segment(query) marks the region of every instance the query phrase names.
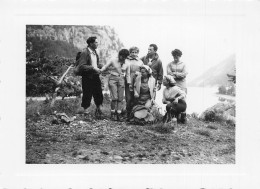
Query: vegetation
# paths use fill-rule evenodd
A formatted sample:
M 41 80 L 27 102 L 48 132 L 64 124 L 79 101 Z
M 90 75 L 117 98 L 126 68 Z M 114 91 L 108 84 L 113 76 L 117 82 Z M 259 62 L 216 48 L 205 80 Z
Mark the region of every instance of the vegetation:
M 57 55 L 61 57 L 70 58 L 75 59 L 77 52 L 81 51 L 80 50 L 72 44 L 68 43 L 65 41 L 56 40 L 46 39 L 40 39 L 40 37 L 27 37 L 26 40 L 27 49 L 30 49 L 31 47 L 31 53 L 35 53 L 44 51 L 46 56 L 50 57 L 54 57 Z
M 63 57 L 55 56 L 54 58 L 50 58 L 46 57 L 45 51 L 41 51 L 40 53 L 27 52 L 26 61 L 26 96 L 44 96 L 47 94 L 53 93 L 57 86 L 57 82 L 63 73 L 67 70 L 68 66 L 74 63 L 74 59 L 71 59 Z M 62 85 L 63 91 L 67 91 L 71 95 L 78 95 L 80 89 L 79 84 L 80 86 L 80 78 L 73 76 L 72 69 L 67 75 Z
M 221 94 L 222 94 L 235 96 L 236 92 L 235 89 L 237 88 L 235 87 L 236 81 L 236 70 L 234 67 L 234 73 L 232 74 L 227 74 L 228 80 L 229 82 L 226 83 L 226 85 L 223 85 L 219 86 L 218 90 L 220 95 Z
M 219 86 L 218 90 L 219 94 L 230 95 L 235 96 L 235 85 L 232 83 L 229 84 L 225 86 L 223 85 Z
M 227 124 L 215 122 L 205 122 L 188 115 L 188 122 L 185 124 L 179 124 L 174 127 L 158 122 L 154 124 L 139 126 L 141 125 L 134 125 L 124 122 L 118 122 L 110 121 L 109 117 L 110 113 L 110 101 L 105 101 L 102 110 L 104 114 L 103 119 L 97 121 L 94 116 L 95 106 L 90 107 L 91 116 L 87 118 L 83 116 L 79 98 L 72 99 L 57 100 L 51 109 L 49 101 L 28 101 L 26 108 L 26 163 L 31 164 L 67 164 L 100 163 L 157 164 L 165 163 L 170 164 L 180 163 L 189 164 L 205 164 L 209 163 L 214 164 L 220 164 L 235 163 L 235 127 Z M 75 118 L 70 123 L 55 122 L 55 112 L 60 113 L 64 113 L 71 117 Z
M 81 102 L 81 98 L 75 98 L 55 101 L 54 106 L 51 106 L 51 98 L 48 98 L 44 101 L 38 101 L 28 100 L 26 103 L 26 163 L 40 164 L 45 163 L 55 164 L 96 163 L 184 163 L 198 163 L 202 164 L 209 163 L 235 163 L 235 131 L 234 126 L 224 123 L 220 123 L 212 116 L 208 116 L 206 122 L 199 119 L 197 114 L 189 115 L 187 124 L 179 124 L 174 127 L 169 124 L 164 124 L 161 122 L 162 116 L 155 108 L 154 112 L 157 122 L 143 126 L 130 124 L 125 122 L 118 122 L 110 121 L 110 97 L 106 94 L 104 97 L 104 103 L 102 109 L 103 114 L 102 119 L 98 120 L 94 117 L 95 107 L 93 104 L 90 108 L 90 114 L 87 118 L 83 114 L 83 110 L 80 106 Z M 98 35 L 101 39 L 100 60 L 104 62 L 114 53 L 123 47 L 113 28 L 102 26 L 26 26 L 26 96 L 44 96 L 53 92 L 57 86 L 57 82 L 61 76 L 70 65 L 74 63 L 76 55 L 80 48 L 86 46 L 85 38 L 94 35 Z M 65 78 L 62 84 L 60 93 L 63 97 L 71 95 L 79 96 L 80 92 L 80 78 L 72 75 L 72 71 L 70 71 Z M 102 76 L 103 85 L 106 81 L 106 77 Z M 66 118 L 62 120 L 62 115 Z

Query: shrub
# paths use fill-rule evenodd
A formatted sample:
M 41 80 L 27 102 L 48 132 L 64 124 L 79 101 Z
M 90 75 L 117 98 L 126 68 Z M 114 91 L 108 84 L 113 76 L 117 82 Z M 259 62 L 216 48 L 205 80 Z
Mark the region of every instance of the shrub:
M 53 107 L 50 106 L 50 102 L 40 101 L 35 101 L 31 100 L 27 101 L 26 106 L 26 119 L 30 119 L 34 121 L 35 121 L 39 120 L 41 115 L 51 115 L 56 111 L 60 113 L 65 113 L 69 116 L 71 116 L 77 113 L 77 110 L 80 105 L 80 100 L 77 98 L 74 99 L 58 100 L 57 99 Z

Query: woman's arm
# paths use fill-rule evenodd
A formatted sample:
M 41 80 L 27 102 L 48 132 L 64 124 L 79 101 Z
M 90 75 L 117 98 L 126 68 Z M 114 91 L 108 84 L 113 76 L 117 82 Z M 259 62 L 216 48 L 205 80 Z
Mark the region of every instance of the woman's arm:
M 137 81 L 135 79 L 134 87 L 133 91 L 134 89 L 134 96 L 135 98 L 139 98 L 139 96 L 138 92 L 136 88 L 137 88 Z
M 126 60 L 125 59 L 126 69 L 126 77 L 125 75 L 127 83 L 130 84 L 131 83 L 130 70 L 130 65 L 128 61 Z
M 175 73 L 176 77 L 182 79 L 180 78 L 185 78 L 186 77 L 188 73 L 186 69 L 186 65 L 184 65 L 182 71 L 181 72 L 177 72 Z
M 101 72 L 105 71 L 112 63 L 113 65 L 113 61 L 111 60 L 101 68 Z
M 178 97 L 176 98 L 175 98 L 174 102 L 178 103 L 178 100 L 181 99 L 185 99 L 186 95 L 186 93 L 182 90 L 180 88 L 176 88 L 176 90 L 179 92 L 177 93 Z
M 167 75 L 175 76 L 174 75 L 174 73 L 171 69 L 171 63 L 172 62 L 168 63 L 167 68 Z
M 166 89 L 165 88 L 163 92 L 163 97 L 162 102 L 163 104 L 167 104 L 172 103 L 170 101 L 166 100 L 165 95 L 166 90 L 165 92 Z

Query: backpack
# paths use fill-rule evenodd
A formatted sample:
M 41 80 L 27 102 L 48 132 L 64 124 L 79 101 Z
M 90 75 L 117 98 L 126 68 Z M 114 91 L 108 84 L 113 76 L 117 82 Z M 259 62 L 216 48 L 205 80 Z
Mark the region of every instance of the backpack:
M 81 53 L 82 52 L 78 52 L 76 56 L 76 61 L 75 66 L 73 72 L 76 76 L 80 76 L 81 74 L 80 75 L 79 65 L 79 61 Z

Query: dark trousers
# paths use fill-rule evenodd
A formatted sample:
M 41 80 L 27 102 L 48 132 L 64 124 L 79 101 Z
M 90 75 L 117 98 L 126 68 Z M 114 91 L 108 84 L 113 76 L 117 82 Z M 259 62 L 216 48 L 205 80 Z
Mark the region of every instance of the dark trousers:
M 134 91 L 130 91 L 129 88 L 129 83 L 128 85 L 125 81 L 125 92 L 126 106 L 127 114 L 130 114 L 132 110 L 134 103 Z
M 90 106 L 92 97 L 93 96 L 96 106 L 98 106 L 102 105 L 103 101 L 103 95 L 102 90 L 101 81 L 98 74 L 94 74 L 92 79 L 89 78 L 85 76 L 82 76 L 82 87 L 83 93 L 81 106 L 85 109 L 86 109 Z
M 177 117 L 181 112 L 185 112 L 186 111 L 187 105 L 185 101 L 181 99 L 179 99 L 177 104 L 171 103 L 166 106 L 167 113 L 169 113 L 174 116 Z

